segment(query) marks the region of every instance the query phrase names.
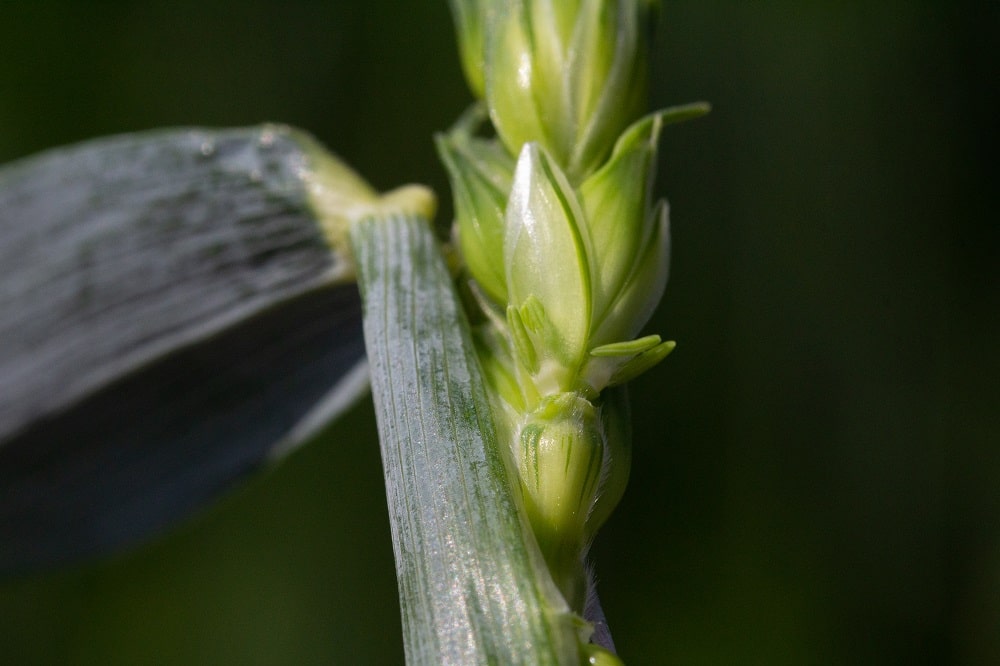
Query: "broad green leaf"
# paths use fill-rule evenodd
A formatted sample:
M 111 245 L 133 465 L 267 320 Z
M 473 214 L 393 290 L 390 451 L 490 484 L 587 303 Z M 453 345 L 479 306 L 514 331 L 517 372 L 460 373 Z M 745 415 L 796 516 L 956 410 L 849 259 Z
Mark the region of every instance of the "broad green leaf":
M 467 321 L 427 221 L 415 216 L 376 216 L 353 225 L 352 238 L 364 306 L 364 324 L 381 445 L 398 578 L 407 664 L 428 666 L 478 664 L 579 664 L 577 624 L 557 591 L 527 526 L 519 518 Z

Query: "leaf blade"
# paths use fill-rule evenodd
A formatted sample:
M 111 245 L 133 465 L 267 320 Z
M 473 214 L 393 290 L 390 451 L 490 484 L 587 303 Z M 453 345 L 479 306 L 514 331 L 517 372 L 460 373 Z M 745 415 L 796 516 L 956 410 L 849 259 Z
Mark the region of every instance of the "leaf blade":
M 381 442 L 399 583 L 408 664 L 519 663 L 578 664 L 575 630 L 564 602 L 550 579 L 534 543 L 517 514 L 467 323 L 427 223 L 417 217 L 362 220 L 351 229 L 365 311 L 365 334 L 372 371 L 372 385 Z

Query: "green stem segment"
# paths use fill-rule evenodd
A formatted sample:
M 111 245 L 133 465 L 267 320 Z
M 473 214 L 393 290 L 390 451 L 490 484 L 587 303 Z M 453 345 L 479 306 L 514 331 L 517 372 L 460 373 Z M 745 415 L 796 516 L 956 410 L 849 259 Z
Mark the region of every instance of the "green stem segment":
M 571 613 L 550 576 L 533 536 L 520 517 L 510 486 L 489 403 L 467 323 L 437 243 L 426 220 L 416 216 L 369 217 L 351 225 L 351 237 L 364 306 L 364 324 L 381 445 L 400 595 L 407 664 L 580 664 L 580 623 Z

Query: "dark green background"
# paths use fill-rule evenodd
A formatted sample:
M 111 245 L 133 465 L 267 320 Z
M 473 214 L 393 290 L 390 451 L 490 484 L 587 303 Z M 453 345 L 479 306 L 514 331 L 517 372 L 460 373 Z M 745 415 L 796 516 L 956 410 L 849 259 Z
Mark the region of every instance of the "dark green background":
M 667 129 L 659 188 L 673 203 L 674 259 L 671 283 L 651 329 L 679 341 L 675 355 L 634 385 L 635 459 L 630 491 L 594 549 L 605 606 L 620 649 L 628 664 L 1000 664 L 1000 447 L 998 371 L 997 113 L 989 98 L 997 85 L 1000 6 L 997 2 L 667 0 L 654 60 L 654 106 L 709 99 L 715 110 L 706 120 Z M 176 125 L 234 126 L 277 119 L 309 129 L 383 189 L 409 180 L 428 182 L 448 199 L 431 141 L 469 102 L 457 65 L 445 0 L 204 3 L 0 1 L 0 161 L 96 135 Z M 366 402 L 316 443 L 165 538 L 113 560 L 0 586 L 0 662 L 14 664 L 396 664 L 402 653 L 390 541 L 371 407 Z

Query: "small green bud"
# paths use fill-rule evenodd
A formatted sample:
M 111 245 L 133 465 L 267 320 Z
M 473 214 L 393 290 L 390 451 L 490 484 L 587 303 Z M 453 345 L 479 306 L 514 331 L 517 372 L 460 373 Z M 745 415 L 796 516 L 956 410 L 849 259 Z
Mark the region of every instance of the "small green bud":
M 455 207 L 457 244 L 467 269 L 485 293 L 501 305 L 506 304 L 507 294 L 503 254 L 504 222 L 505 209 L 512 179 L 513 161 L 498 142 L 472 137 L 461 129 L 436 137 L 438 151 L 447 168 L 452 185 Z
M 489 25 L 486 41 L 486 98 L 495 127 L 510 151 L 517 154 L 526 142 L 538 140 L 564 169 L 573 183 L 579 182 L 603 161 L 620 132 L 640 115 L 645 102 L 647 33 L 651 13 L 649 0 L 512 0 L 504 4 Z
M 528 516 L 543 552 L 550 562 L 560 561 L 567 553 L 577 557 L 584 540 L 584 527 L 597 495 L 604 462 L 604 438 L 598 413 L 593 404 L 575 393 L 562 393 L 544 398 L 539 407 L 529 415 L 521 428 L 514 454 L 520 478 Z
M 548 359 L 574 371 L 584 359 L 587 351 L 591 312 L 591 290 L 586 228 L 582 228 L 583 214 L 576 195 L 559 168 L 536 143 L 527 143 L 523 148 L 514 173 L 513 184 L 507 207 L 504 243 L 504 259 L 509 305 L 519 309 L 532 299 L 537 300 L 555 335 L 545 335 L 541 349 L 536 345 L 539 364 L 543 366 Z M 569 390 L 565 385 L 553 390 Z

